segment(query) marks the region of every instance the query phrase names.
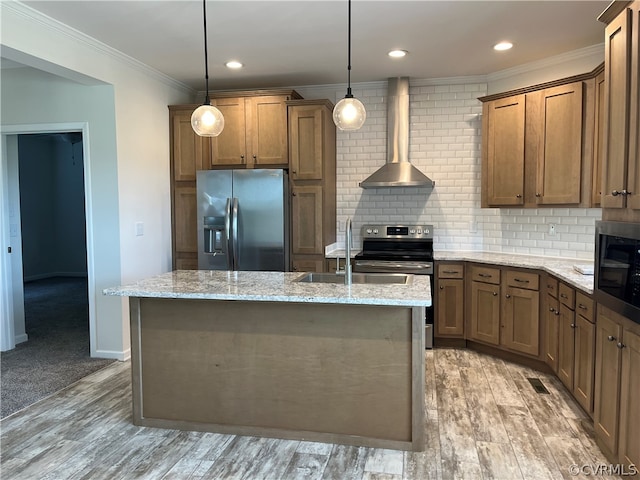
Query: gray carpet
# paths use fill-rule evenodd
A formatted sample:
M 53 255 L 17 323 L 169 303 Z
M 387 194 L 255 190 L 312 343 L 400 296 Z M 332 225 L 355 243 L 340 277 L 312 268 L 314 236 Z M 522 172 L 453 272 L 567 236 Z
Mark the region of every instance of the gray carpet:
M 29 340 L 16 346 L 14 350 L 1 353 L 0 402 L 1 419 L 68 386 L 78 380 L 112 363 L 114 360 L 90 358 L 87 282 L 87 278 L 58 277 L 25 283 L 25 315 L 26 329 Z

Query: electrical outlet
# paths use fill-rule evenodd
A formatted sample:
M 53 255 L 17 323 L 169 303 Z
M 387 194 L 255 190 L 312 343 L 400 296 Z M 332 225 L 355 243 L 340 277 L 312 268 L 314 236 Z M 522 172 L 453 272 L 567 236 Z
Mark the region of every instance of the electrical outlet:
M 549 224 L 549 235 L 556 235 L 556 225 L 554 224 Z

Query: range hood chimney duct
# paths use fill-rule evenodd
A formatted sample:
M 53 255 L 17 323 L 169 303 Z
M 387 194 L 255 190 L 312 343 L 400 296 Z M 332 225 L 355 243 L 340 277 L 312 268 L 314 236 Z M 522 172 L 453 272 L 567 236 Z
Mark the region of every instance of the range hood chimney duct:
M 435 183 L 409 162 L 408 154 L 409 146 L 409 77 L 399 77 L 388 79 L 387 136 L 387 163 L 359 184 L 363 188 L 400 187 L 433 187 Z

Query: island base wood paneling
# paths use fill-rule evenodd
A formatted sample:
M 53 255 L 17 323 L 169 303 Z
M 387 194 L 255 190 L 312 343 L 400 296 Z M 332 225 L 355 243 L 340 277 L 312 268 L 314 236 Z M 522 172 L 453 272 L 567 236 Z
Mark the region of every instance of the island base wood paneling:
M 134 422 L 138 425 L 320 441 L 410 450 L 423 450 L 424 360 L 424 307 L 394 307 L 355 305 L 278 303 L 146 298 L 130 299 Z

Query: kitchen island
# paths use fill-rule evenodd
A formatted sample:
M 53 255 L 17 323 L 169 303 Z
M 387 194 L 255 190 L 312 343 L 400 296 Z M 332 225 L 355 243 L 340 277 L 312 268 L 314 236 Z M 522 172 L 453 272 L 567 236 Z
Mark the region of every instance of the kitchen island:
M 133 418 L 136 425 L 318 441 L 420 451 L 424 448 L 424 329 L 425 307 L 432 305 L 428 276 L 413 276 L 411 285 L 298 283 L 301 273 L 202 271 L 175 271 L 122 287 L 107 289 L 103 293 L 130 297 L 133 409 Z

